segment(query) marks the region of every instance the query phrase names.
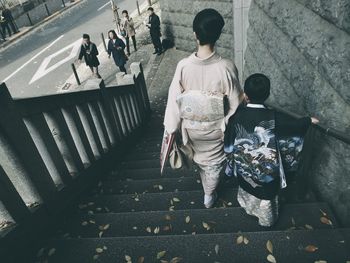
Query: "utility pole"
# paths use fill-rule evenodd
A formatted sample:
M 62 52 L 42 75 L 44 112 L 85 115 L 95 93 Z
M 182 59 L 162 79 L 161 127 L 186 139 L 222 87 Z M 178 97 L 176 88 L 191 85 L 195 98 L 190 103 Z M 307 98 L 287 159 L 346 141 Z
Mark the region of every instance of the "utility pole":
M 121 20 L 120 21 L 119 11 L 118 13 L 119 8 L 117 6 L 114 2 L 114 0 L 110 0 L 111 5 L 114 16 L 114 20 L 116 21 L 117 29 L 117 30 L 120 35 L 120 22 Z

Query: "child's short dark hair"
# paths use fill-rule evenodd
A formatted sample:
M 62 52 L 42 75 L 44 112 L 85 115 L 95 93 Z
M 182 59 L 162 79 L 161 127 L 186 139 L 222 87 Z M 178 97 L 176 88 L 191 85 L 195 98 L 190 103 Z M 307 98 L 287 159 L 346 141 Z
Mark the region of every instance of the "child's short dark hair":
M 193 29 L 199 41 L 200 45 L 204 45 L 209 44 L 214 45 L 219 38 L 222 32 L 223 26 L 224 28 L 225 23 L 224 19 L 220 13 L 214 9 L 204 9 L 197 14 L 194 19 L 193 24 Z
M 150 11 L 154 12 L 154 11 L 153 7 L 150 7 L 146 10 Z
M 90 39 L 90 36 L 87 34 L 83 34 L 83 39 Z
M 262 103 L 269 97 L 270 93 L 270 81 L 268 77 L 263 74 L 259 73 L 255 73 L 257 74 L 253 74 L 246 79 L 244 86 L 244 91 L 245 93 L 248 97 L 250 102 L 255 103 Z
M 128 11 L 127 10 L 123 10 L 122 13 L 122 14 L 126 13 L 124 14 L 128 14 Z

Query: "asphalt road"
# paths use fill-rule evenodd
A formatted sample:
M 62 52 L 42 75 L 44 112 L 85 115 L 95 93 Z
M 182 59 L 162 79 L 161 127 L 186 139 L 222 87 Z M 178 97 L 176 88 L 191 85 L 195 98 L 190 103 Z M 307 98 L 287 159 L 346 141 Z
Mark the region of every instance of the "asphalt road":
M 114 16 L 108 0 L 86 0 L 86 1 L 68 10 L 55 19 L 33 31 L 22 39 L 3 50 L 0 50 L 0 82 L 5 82 L 13 97 L 35 97 L 55 93 L 59 87 L 63 86 L 65 82 L 72 73 L 70 64 L 77 58 L 81 42 L 81 37 L 83 33 L 87 33 L 91 36 L 91 40 L 98 45 L 102 43 L 101 34 L 102 32 L 107 35 L 108 30 L 115 28 Z M 121 10 L 126 9 L 131 13 L 136 9 L 136 0 L 115 0 L 115 2 Z

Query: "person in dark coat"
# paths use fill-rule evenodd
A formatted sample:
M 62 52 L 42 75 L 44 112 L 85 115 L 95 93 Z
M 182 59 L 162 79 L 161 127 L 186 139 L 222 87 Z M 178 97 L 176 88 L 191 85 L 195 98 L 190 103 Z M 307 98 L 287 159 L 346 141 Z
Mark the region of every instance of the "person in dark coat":
M 0 28 L 0 36 L 2 37 L 3 41 L 6 41 L 5 33 L 4 35 L 1 25 Z M 2 23 L 0 19 L 0 25 Z
M 126 75 L 127 73 L 127 69 L 126 71 L 125 65 L 128 59 L 127 58 L 125 54 L 124 50 L 126 46 L 122 39 L 119 38 L 114 30 L 110 30 L 108 33 L 109 38 L 108 47 L 108 57 L 112 56 L 116 65 L 119 67 L 120 71 L 125 73 Z
M 151 7 L 148 8 L 149 16 L 149 22 L 146 26 L 150 29 L 150 33 L 153 45 L 154 45 L 155 51 L 153 54 L 158 54 L 159 56 L 162 52 L 162 46 L 160 38 L 161 36 L 160 20 L 158 16 L 154 13 L 154 9 Z
M 98 71 L 98 66 L 100 65 L 99 61 L 97 57 L 99 53 L 98 52 L 96 45 L 92 42 L 90 40 L 90 36 L 87 34 L 83 34 L 83 43 L 82 43 L 78 59 L 80 63 L 83 57 L 87 66 L 91 69 L 93 76 L 96 76 L 97 78 L 101 78 Z
M 9 24 L 11 28 L 13 33 L 17 33 L 19 32 L 17 28 L 13 17 L 10 9 L 6 8 L 4 10 L 3 8 L 2 15 L 8 23 Z
M 0 21 L 2 32 L 2 34 L 5 38 L 6 36 L 6 29 L 8 33 L 9 38 L 12 34 L 9 26 L 9 23 L 7 19 L 5 19 L 5 18 L 2 14 L 0 17 Z

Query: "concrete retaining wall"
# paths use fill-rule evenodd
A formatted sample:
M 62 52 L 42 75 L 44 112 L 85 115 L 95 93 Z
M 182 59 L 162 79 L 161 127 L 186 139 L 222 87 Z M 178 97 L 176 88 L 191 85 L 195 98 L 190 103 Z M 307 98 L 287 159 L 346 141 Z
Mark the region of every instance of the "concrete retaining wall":
M 218 52 L 224 57 L 233 59 L 234 55 L 234 51 L 233 46 L 234 42 L 233 33 L 233 5 L 231 0 L 217 0 L 213 1 L 203 0 L 198 0 L 194 1 L 188 0 L 160 0 L 160 5 L 162 12 L 161 14 L 162 18 L 162 28 L 163 36 L 173 40 L 177 48 L 183 50 L 193 52 L 196 48 L 196 42 L 193 34 L 192 23 L 196 13 L 205 8 L 213 8 L 219 11 L 223 16 L 225 20 L 225 25 L 222 36 L 218 42 Z
M 17 16 L 14 15 L 16 23 L 19 28 L 22 27 L 31 25 L 28 16 L 28 14 L 33 24 L 40 22 L 48 16 L 48 13 L 45 7 L 45 3 L 46 5 L 50 15 L 62 9 L 63 7 L 62 0 L 47 0 L 46 2 L 37 6 L 33 9 L 26 13 L 22 13 L 21 15 Z
M 270 100 L 274 103 L 291 111 L 304 115 L 316 115 L 324 124 L 350 134 L 350 2 L 346 0 L 327 1 L 323 0 L 252 0 L 249 15 L 249 25 L 247 41 L 247 49 L 245 53 L 245 64 L 244 77 L 255 72 L 262 72 L 270 77 L 272 84 L 272 94 Z M 315 192 L 324 200 L 330 203 L 345 224 L 350 226 L 350 155 L 350 146 L 328 137 L 318 134 L 316 138 L 314 162 L 311 174 Z

